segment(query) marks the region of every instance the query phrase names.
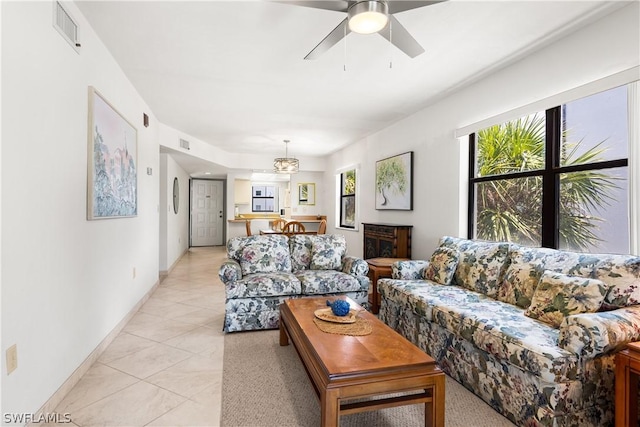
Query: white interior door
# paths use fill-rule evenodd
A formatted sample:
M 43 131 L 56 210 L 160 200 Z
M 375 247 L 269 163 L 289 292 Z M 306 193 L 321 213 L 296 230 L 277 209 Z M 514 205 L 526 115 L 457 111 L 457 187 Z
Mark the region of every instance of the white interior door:
M 193 179 L 191 186 L 191 215 L 190 228 L 191 246 L 215 246 L 224 244 L 224 228 L 223 218 L 224 188 L 223 181 Z

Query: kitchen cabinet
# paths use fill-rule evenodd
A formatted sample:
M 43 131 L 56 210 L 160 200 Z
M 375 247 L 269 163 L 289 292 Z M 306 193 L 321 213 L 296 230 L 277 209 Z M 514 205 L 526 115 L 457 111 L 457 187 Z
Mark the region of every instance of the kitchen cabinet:
M 234 182 L 234 204 L 237 205 L 247 205 L 251 204 L 251 180 L 244 180 L 236 179 Z

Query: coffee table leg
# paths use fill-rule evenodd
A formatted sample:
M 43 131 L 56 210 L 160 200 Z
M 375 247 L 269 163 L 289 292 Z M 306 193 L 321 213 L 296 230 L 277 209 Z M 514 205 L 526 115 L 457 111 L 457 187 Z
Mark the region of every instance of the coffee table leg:
M 432 398 L 432 402 L 425 403 L 425 427 L 444 427 L 445 403 L 445 375 L 440 375 L 434 378 L 434 384 L 431 390 Z
M 288 337 L 284 323 L 283 319 L 281 317 L 279 325 L 279 331 L 280 335 L 279 338 L 279 342 L 280 346 L 287 346 L 289 343 Z
M 339 393 L 335 390 L 325 390 L 321 394 L 321 427 L 338 427 L 339 425 Z

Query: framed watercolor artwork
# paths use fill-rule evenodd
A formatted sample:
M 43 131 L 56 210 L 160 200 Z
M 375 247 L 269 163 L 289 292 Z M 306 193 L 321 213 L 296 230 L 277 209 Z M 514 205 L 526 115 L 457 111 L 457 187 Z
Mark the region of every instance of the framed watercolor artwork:
M 412 185 L 413 173 L 413 152 L 408 152 L 377 161 L 375 171 L 375 208 L 378 210 L 413 210 L 413 189 Z
M 87 218 L 91 220 L 113 218 L 132 217 L 137 215 L 137 129 L 129 122 L 93 87 L 89 87 L 88 150 Z

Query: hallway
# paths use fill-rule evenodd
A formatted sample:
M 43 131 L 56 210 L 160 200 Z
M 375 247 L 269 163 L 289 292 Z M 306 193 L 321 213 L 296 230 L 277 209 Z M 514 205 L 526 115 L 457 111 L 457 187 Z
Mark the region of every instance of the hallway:
M 224 337 L 222 330 L 224 314 L 224 289 L 217 275 L 220 264 L 226 257 L 225 246 L 191 248 L 162 282 L 149 299 L 133 317 L 97 361 L 58 406 L 55 412 L 69 415 L 72 423 L 45 425 L 76 426 L 102 425 L 110 426 L 218 426 L 220 417 Z

